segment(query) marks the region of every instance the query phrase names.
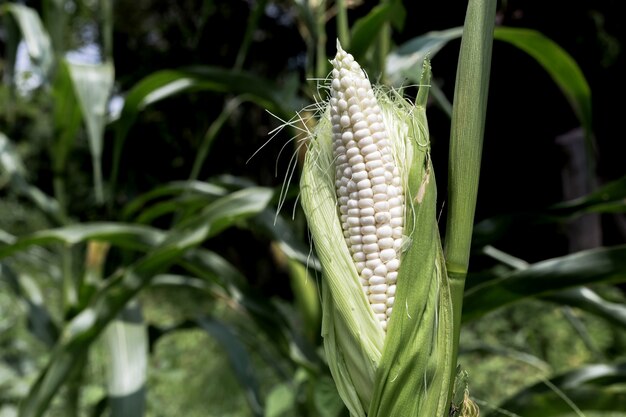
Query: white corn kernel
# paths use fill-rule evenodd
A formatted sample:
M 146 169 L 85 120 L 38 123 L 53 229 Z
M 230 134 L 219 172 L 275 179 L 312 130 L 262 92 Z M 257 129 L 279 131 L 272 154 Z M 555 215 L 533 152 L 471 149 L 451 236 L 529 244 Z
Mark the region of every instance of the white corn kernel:
M 336 174 L 337 194 L 339 206 L 338 210 L 347 243 L 360 276 L 360 280 L 376 318 L 380 321 L 382 329 L 386 329 L 394 300 L 404 220 L 404 212 L 402 183 L 382 114 L 368 79 L 352 56 L 339 47 L 337 55 L 333 61 L 330 104 Z

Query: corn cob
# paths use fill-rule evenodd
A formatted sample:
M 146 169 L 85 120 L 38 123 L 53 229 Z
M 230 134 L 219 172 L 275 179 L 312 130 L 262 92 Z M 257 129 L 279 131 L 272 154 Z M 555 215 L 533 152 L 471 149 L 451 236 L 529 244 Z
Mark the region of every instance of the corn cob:
M 448 400 L 452 370 L 451 315 L 450 291 L 439 236 L 436 214 L 436 187 L 429 155 L 428 129 L 425 111 L 431 67 L 425 62 L 421 86 L 414 105 L 393 91 L 389 94 L 373 90 L 365 74 L 351 56 L 338 46 L 338 53 L 334 60 L 329 100 L 309 140 L 300 184 L 302 203 L 322 269 L 321 294 L 323 314 L 322 331 L 326 359 L 340 395 L 353 417 L 385 417 L 389 416 L 428 417 L 448 415 L 450 404 Z
M 377 319 L 385 331 L 393 308 L 404 224 L 403 191 L 402 183 L 382 115 L 369 80 L 357 62 L 338 45 L 337 55 L 331 62 L 333 66 L 331 88 L 330 111 L 336 172 L 335 179 L 340 216 L 343 232 L 360 277 L 360 282 Z

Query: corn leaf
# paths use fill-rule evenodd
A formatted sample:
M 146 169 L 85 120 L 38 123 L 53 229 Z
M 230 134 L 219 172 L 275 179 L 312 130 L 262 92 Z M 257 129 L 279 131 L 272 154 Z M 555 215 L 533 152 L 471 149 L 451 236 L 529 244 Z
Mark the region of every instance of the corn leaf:
M 412 156 L 408 180 L 406 230 L 410 231 L 410 246 L 402 255 L 402 261 L 398 277 L 394 312 L 390 320 L 382 356 L 376 377 L 373 400 L 369 408 L 368 417 L 399 415 L 416 417 L 445 415 L 449 408 L 450 377 L 454 365 L 453 350 L 452 309 L 449 287 L 437 223 L 436 202 L 437 195 L 435 178 L 428 154 L 429 140 L 426 113 L 427 92 L 430 81 L 430 66 L 426 63 L 415 108 L 404 114 L 415 119 L 406 121 Z
M 386 73 L 390 82 L 394 85 L 398 86 L 403 84 L 407 80 L 413 83 L 419 82 L 424 60 L 427 56 L 432 59 L 449 41 L 460 38 L 463 32 L 462 26 L 441 31 L 432 31 L 414 38 L 401 45 L 389 54 L 386 59 Z
M 143 320 L 140 307 L 137 303 L 132 303 L 123 309 L 116 319 L 111 322 L 104 332 L 103 339 L 108 356 L 107 379 L 107 386 L 108 400 L 111 411 L 111 417 L 142 417 L 145 411 L 145 402 L 148 354 L 148 335 L 146 326 Z
M 474 227 L 473 247 L 482 247 L 497 241 L 508 234 L 514 233 L 518 230 L 526 229 L 531 226 L 564 221 L 586 213 L 621 213 L 626 212 L 626 176 L 606 184 L 588 195 L 572 200 L 560 203 L 534 211 L 499 215 L 494 217 L 483 220 Z
M 314 388 L 314 400 L 315 408 L 318 412 L 320 417 L 339 417 L 344 410 L 345 412 L 345 407 L 338 394 L 333 380 L 327 376 L 322 376 L 317 379 Z
M 284 383 L 274 386 L 268 395 L 264 413 L 264 417 L 284 417 L 292 414 L 296 404 L 296 395 L 294 387 Z
M 16 298 L 25 307 L 29 331 L 43 343 L 49 347 L 53 347 L 59 336 L 59 327 L 46 307 L 43 293 L 36 280 L 35 280 L 26 273 L 17 273 L 7 264 L 0 262 L 0 280 L 4 281 L 11 290 Z
M 124 248 L 145 251 L 160 244 L 165 238 L 165 233 L 156 229 L 139 225 L 108 222 L 95 222 L 78 224 L 59 228 L 40 231 L 30 235 L 19 238 L 11 244 L 0 247 L 0 258 L 6 257 L 35 245 L 50 245 L 56 243 L 61 243 L 68 246 L 74 245 L 91 240 L 105 241 Z
M 493 34 L 494 39 L 511 44 L 529 55 L 543 67 L 560 89 L 572 107 L 589 138 L 592 131 L 591 91 L 582 71 L 572 57 L 557 44 L 539 32 L 530 29 L 501 27 L 495 27 Z M 429 32 L 412 39 L 401 45 L 387 57 L 386 72 L 391 82 L 395 85 L 400 85 L 406 81 L 418 83 L 420 71 L 424 57 L 428 55 L 432 58 L 435 54 L 449 42 L 462 36 L 463 28 L 459 27 L 440 31 Z
M 50 39 L 36 11 L 29 7 L 16 3 L 6 3 L 0 6 L 0 14 L 8 13 L 12 16 L 20 30 L 29 55 L 34 64 L 36 65 L 43 76 L 47 77 L 53 65 L 52 47 Z
M 351 32 L 350 51 L 357 61 L 363 58 L 368 49 L 374 44 L 385 24 L 391 22 L 400 31 L 405 21 L 406 12 L 401 1 L 394 0 L 382 3 L 376 6 L 365 16 L 356 21 L 353 26 Z
M 206 182 L 188 180 L 186 181 L 175 181 L 155 188 L 150 191 L 139 196 L 126 205 L 122 213 L 122 218 L 129 219 L 133 218 L 139 211 L 152 201 L 163 197 L 176 196 L 185 193 L 203 195 L 208 201 L 224 195 L 228 192 L 225 188 Z
M 108 62 L 100 64 L 80 64 L 68 61 L 66 63 L 74 89 L 81 111 L 83 120 L 87 129 L 90 150 L 92 158 L 95 194 L 97 203 L 104 203 L 104 190 L 102 180 L 102 169 L 101 164 L 105 122 L 108 101 L 112 90 L 114 79 L 114 69 L 112 63 Z
M 624 388 L 626 381 L 626 363 L 614 365 L 591 365 L 580 368 L 544 382 L 540 382 L 525 389 L 500 405 L 499 408 L 518 415 L 544 417 L 579 415 L 583 412 L 600 411 L 626 411 L 626 392 Z M 494 411 L 486 415 L 487 417 L 495 417 L 501 415 L 499 411 Z
M 242 219 L 256 214 L 265 208 L 272 196 L 271 191 L 261 188 L 251 188 L 230 194 L 209 205 L 196 219 L 170 232 L 163 242 L 129 267 L 118 272 L 107 281 L 107 285 L 96 293 L 87 307 L 71 320 L 63 331 L 61 339 L 51 353 L 49 361 L 20 407 L 20 417 L 40 417 L 46 410 L 53 397 L 70 374 L 86 355 L 89 347 L 129 301 L 159 272 L 170 266 L 177 261 L 188 251 L 227 227 Z
M 70 71 L 68 60 L 61 60 L 57 68 L 55 78 L 52 87 L 52 94 L 54 98 L 54 111 L 53 109 L 54 120 L 55 138 L 52 147 L 53 167 L 55 175 L 59 176 L 65 174 L 68 157 L 77 137 L 81 124 L 81 110 L 74 89 Z
M 315 244 L 318 257 L 324 268 L 322 274 L 322 298 L 323 306 L 322 333 L 327 360 L 343 401 L 354 416 L 364 417 L 372 398 L 373 383 L 382 351 L 384 335 L 364 295 L 358 280 L 358 274 L 344 239 L 336 208 L 336 193 L 334 187 L 334 166 L 332 153 L 330 120 L 328 115 L 319 121 L 317 128 L 318 135 L 311 144 L 307 153 L 300 183 L 302 203 Z
M 598 189 L 585 196 L 551 206 L 549 210 L 561 215 L 576 214 L 580 214 L 580 212 L 626 212 L 626 175 L 614 181 L 605 184 Z M 614 207 L 615 211 L 612 210 Z M 605 209 L 610 208 L 610 210 Z
M 529 297 L 545 296 L 564 289 L 586 285 L 605 283 L 617 283 L 626 282 L 626 245 L 607 248 L 602 248 L 583 251 L 573 254 L 536 263 L 523 270 L 513 272 L 500 279 L 489 281 L 483 284 L 475 286 L 467 290 L 464 301 L 463 320 L 468 321 L 478 318 L 496 309 Z
M 611 323 L 626 329 L 626 305 L 623 303 L 611 302 L 605 299 L 589 288 L 585 287 L 577 287 L 555 292 L 541 298 L 564 305 L 568 305 L 596 315 L 603 318 Z
M 3 41 L 5 45 L 4 54 L 3 83 L 10 89 L 12 89 L 14 85 L 15 65 L 17 56 L 17 52 L 20 40 L 20 31 L 18 26 L 14 19 L 9 15 L 0 13 L 0 17 L 5 33 Z M 9 102 L 10 106 L 13 103 Z

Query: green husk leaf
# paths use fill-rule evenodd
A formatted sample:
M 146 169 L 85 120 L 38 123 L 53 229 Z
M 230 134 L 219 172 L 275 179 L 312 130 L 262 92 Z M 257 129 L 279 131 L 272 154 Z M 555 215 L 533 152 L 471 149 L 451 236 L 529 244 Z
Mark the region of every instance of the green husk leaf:
M 332 153 L 330 121 L 328 111 L 320 121 L 307 153 L 300 183 L 302 203 L 316 247 L 318 258 L 323 266 L 322 281 L 323 314 L 322 331 L 326 356 L 340 395 L 353 416 L 363 417 L 371 399 L 374 378 L 382 352 L 384 334 L 373 313 L 359 283 L 357 271 L 344 239 L 342 229 L 337 212 L 337 204 L 334 183 L 334 166 Z
M 412 157 L 405 169 L 409 169 L 408 188 L 405 198 L 407 206 L 407 218 L 405 230 L 409 236 L 410 244 L 406 252 L 402 255 L 394 306 L 377 375 L 373 401 L 369 409 L 368 417 L 379 417 L 395 415 L 410 416 L 441 416 L 447 414 L 449 407 L 450 375 L 452 371 L 452 310 L 449 287 L 437 223 L 436 206 L 436 185 L 428 153 L 429 143 L 425 107 L 430 76 L 430 65 L 426 60 L 415 109 L 402 108 L 394 115 L 409 126 L 408 134 L 403 140 L 413 150 L 406 153 Z M 401 131 L 391 124 L 390 136 Z
M 443 415 L 448 413 L 451 388 L 449 375 L 453 374 L 452 321 L 452 305 L 436 217 L 436 187 L 428 153 L 429 143 L 425 109 L 431 67 L 426 61 L 422 86 L 414 107 L 396 94 L 378 93 L 378 99 L 399 166 L 406 184 L 408 242 L 399 272 L 394 312 L 386 336 L 375 318 L 358 280 L 358 273 L 345 242 L 338 216 L 331 139 L 331 128 L 327 112 L 321 119 L 309 148 L 301 180 L 302 201 L 322 268 L 323 336 L 327 359 L 340 395 L 353 416 L 366 417 L 400 415 L 409 417 Z

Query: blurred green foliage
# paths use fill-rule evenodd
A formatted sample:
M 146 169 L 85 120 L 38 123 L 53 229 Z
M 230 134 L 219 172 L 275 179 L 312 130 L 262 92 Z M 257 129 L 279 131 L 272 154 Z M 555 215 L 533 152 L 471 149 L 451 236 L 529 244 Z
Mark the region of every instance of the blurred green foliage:
M 366 68 L 383 82 L 396 79 L 412 94 L 411 79 L 389 70 L 384 59 L 424 43 L 418 35 L 461 26 L 465 9 L 447 4 L 350 2 L 344 15 L 334 2 L 271 1 L 63 1 L 0 2 L 0 140 L 0 250 L 5 254 L 0 260 L 0 416 L 99 416 L 115 410 L 116 416 L 347 416 L 329 378 L 319 341 L 319 311 L 311 305 L 318 277 L 293 179 L 281 202 L 280 188 L 302 160 L 297 123 L 264 145 L 282 121 L 326 93 L 316 85 L 325 77 L 336 34 L 346 18 Z M 622 110 L 608 98 L 622 95 L 624 28 L 613 3 L 585 4 L 508 1 L 499 5 L 498 24 L 537 30 L 544 47 L 551 37 L 580 68 L 593 95 L 592 112 L 594 182 L 609 185 L 587 198 L 566 204 L 561 174 L 568 160 L 553 138 L 590 121 L 588 114 L 581 122 L 549 75 L 534 60 L 507 43 L 496 43 L 475 239 L 468 287 L 487 285 L 502 291 L 497 280 L 514 275 L 519 266 L 480 253 L 491 244 L 531 263 L 557 257 L 556 268 L 568 260 L 571 222 L 586 213 L 600 213 L 601 244 L 623 252 L 624 223 L 623 141 L 616 140 Z M 575 405 L 582 389 L 624 396 L 624 374 L 617 372 L 626 361 L 626 334 L 620 321 L 605 316 L 624 317 L 626 272 L 604 262 L 598 270 L 613 277 L 608 284 L 594 285 L 595 276 L 578 276 L 600 296 L 595 306 L 559 296 L 558 289 L 538 291 L 466 324 L 462 334 L 460 364 L 469 371 L 471 392 L 487 415 L 537 382 L 548 386 L 556 377 L 592 364 L 604 364 L 616 375 L 565 387 Z M 435 165 L 445 167 L 449 126 L 444 97 L 452 97 L 458 45 L 451 36 L 433 58 L 434 86 L 442 95 L 428 110 Z M 113 371 L 103 329 L 114 317 L 118 323 L 140 325 L 149 347 L 145 372 L 135 363 Z M 105 84 L 96 81 L 79 92 L 62 66 L 79 64 L 115 66 L 115 84 L 101 92 L 109 98 L 105 114 L 81 106 L 80 97 Z M 85 125 L 95 114 L 107 123 L 102 136 L 103 203 L 94 187 L 94 150 Z M 142 307 L 143 318 L 124 317 L 128 301 L 137 299 Z M 625 416 L 617 401 L 613 411 L 583 410 L 585 416 Z M 37 29 L 37 19 L 43 30 L 30 46 L 20 43 L 26 30 Z M 574 412 L 554 412 L 537 408 L 533 415 L 580 416 Z M 94 241 L 109 245 L 100 259 L 92 253 Z M 438 169 L 439 181 L 445 185 L 445 169 Z M 38 55 L 32 54 L 37 45 L 49 45 Z M 285 204 L 273 222 L 278 203 Z

